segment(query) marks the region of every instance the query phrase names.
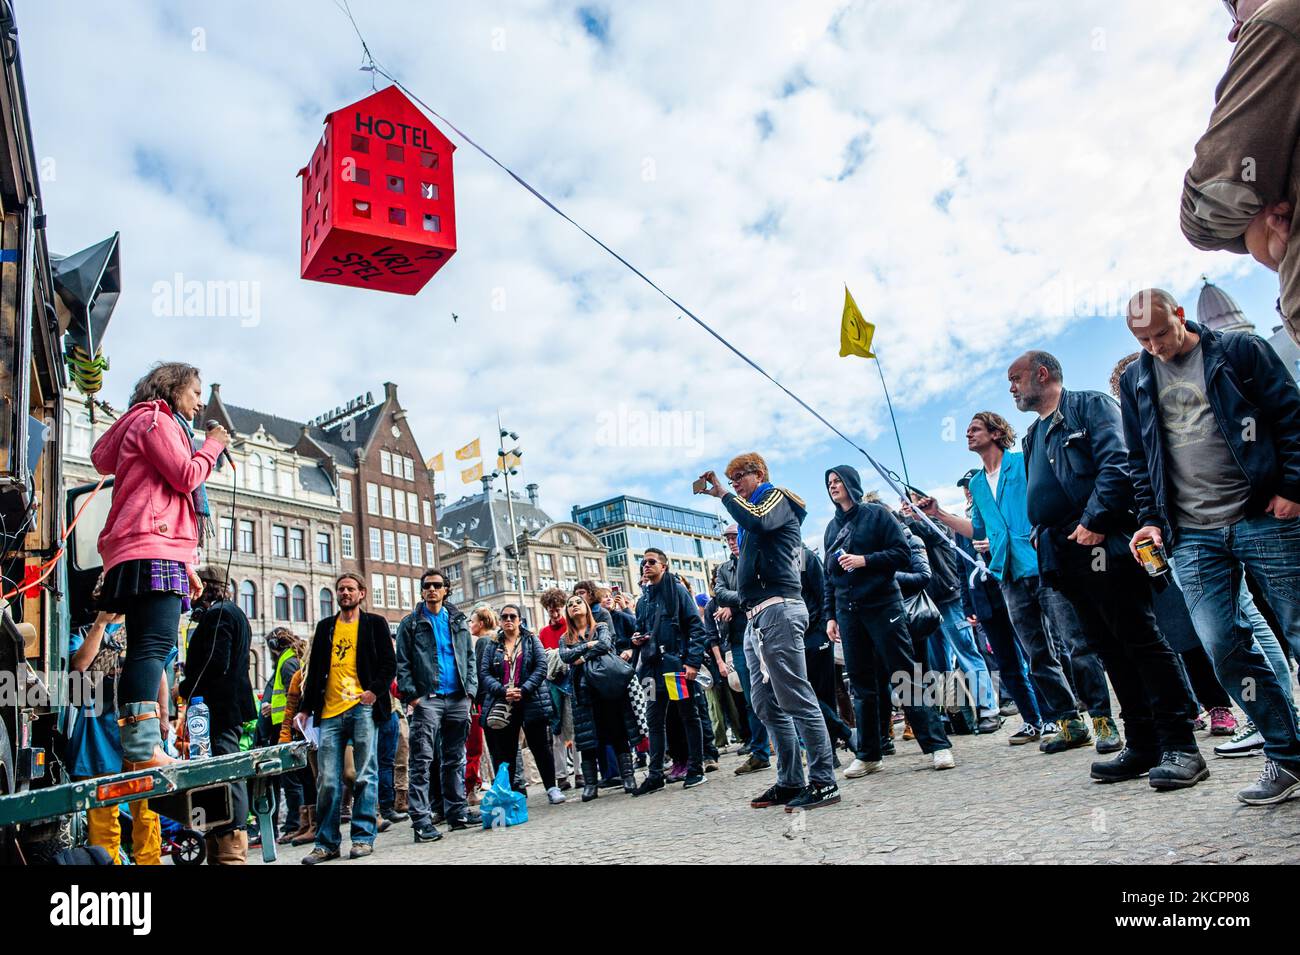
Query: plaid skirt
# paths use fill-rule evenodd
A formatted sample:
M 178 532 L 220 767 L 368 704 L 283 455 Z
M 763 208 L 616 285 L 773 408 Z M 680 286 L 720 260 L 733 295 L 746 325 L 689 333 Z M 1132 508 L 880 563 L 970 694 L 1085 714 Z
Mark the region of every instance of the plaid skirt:
M 105 576 L 96 605 L 96 609 L 114 613 L 124 613 L 134 604 L 135 598 L 143 594 L 156 593 L 174 593 L 182 596 L 182 611 L 188 610 L 189 583 L 185 564 L 178 561 L 162 559 L 137 559 L 123 562 L 114 566 Z

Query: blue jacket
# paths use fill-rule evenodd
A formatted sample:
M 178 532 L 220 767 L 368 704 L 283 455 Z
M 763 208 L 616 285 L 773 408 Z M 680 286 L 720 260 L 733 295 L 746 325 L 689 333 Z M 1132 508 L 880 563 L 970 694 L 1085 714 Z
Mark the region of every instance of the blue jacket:
M 999 579 L 1017 580 L 1038 574 L 1037 557 L 1030 539 L 1033 529 L 1029 521 L 1027 507 L 1027 477 L 1023 454 L 1008 449 L 1003 455 L 996 497 L 982 468 L 969 482 L 974 507 L 970 516 L 976 539 L 988 539 L 990 548 L 989 570 Z M 965 573 L 972 569 L 965 564 Z
M 1274 494 L 1300 502 L 1300 391 L 1280 358 L 1268 343 L 1254 334 L 1213 332 L 1194 322 L 1186 323 L 1189 329 L 1201 336 L 1207 398 L 1222 433 L 1251 488 L 1247 514 L 1259 515 Z M 1145 353 L 1125 371 L 1120 381 L 1124 429 L 1139 524 L 1159 526 L 1167 543 L 1174 538 L 1170 517 L 1175 490 L 1166 484 L 1164 439 L 1161 427 L 1152 355 Z
M 440 683 L 439 660 L 434 632 L 421 604 L 398 624 L 396 638 L 397 695 L 404 704 L 436 692 Z M 467 616 L 450 603 L 445 603 L 457 672 L 463 691 L 472 699 L 478 695 L 478 671 L 472 649 L 472 638 L 469 632 Z

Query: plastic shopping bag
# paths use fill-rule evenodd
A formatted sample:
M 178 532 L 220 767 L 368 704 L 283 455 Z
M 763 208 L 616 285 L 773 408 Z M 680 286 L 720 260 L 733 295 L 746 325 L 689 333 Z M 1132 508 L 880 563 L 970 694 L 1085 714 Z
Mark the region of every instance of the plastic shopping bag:
M 484 829 L 492 829 L 513 826 L 527 822 L 528 816 L 526 796 L 511 789 L 508 763 L 502 763 L 491 786 L 482 797 L 480 808 Z

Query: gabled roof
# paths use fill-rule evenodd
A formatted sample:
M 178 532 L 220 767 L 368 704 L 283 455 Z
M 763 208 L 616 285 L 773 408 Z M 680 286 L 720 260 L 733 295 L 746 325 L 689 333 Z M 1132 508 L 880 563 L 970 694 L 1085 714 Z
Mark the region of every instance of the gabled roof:
M 444 506 L 438 517 L 439 533 L 444 538 L 458 543 L 468 536 L 477 546 L 498 549 L 512 539 L 511 532 L 509 507 L 503 490 L 464 497 L 454 503 Z M 551 517 L 539 507 L 522 498 L 516 498 L 513 503 L 516 532 L 534 534 L 553 523 Z

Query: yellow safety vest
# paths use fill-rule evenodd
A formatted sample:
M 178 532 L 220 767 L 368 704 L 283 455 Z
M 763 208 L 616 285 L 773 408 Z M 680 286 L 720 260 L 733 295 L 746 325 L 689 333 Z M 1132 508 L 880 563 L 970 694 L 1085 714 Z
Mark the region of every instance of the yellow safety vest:
M 286 661 L 294 656 L 294 650 L 286 649 L 280 656 L 276 663 L 271 703 L 271 717 L 273 724 L 278 725 L 282 723 L 287 705 L 287 687 L 283 678 L 283 667 Z

